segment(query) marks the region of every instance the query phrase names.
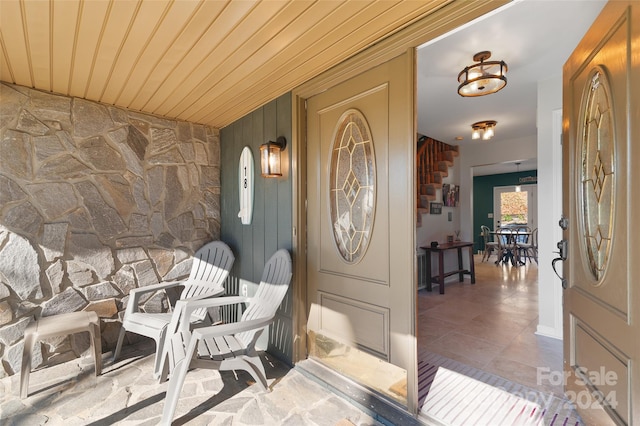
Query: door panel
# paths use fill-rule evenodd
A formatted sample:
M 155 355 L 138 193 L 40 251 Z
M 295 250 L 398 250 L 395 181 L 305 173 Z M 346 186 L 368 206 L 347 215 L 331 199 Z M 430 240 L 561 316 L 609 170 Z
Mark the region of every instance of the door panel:
M 324 100 L 328 104 L 318 111 L 320 138 L 323 142 L 320 148 L 319 156 L 324 173 L 320 178 L 318 184 L 321 217 L 319 223 L 320 250 L 318 250 L 320 272 L 335 277 L 326 281 L 327 291 L 339 292 L 338 287 L 344 286 L 345 295 L 354 297 L 362 290 L 361 286 L 354 284 L 350 285 L 343 282 L 351 279 L 357 282 L 368 282 L 364 286 L 378 298 L 383 297 L 386 290 L 380 291 L 379 286 L 388 287 L 389 280 L 388 213 L 385 208 L 388 204 L 388 179 L 385 166 L 388 162 L 387 141 L 381 135 L 388 135 L 388 104 L 389 88 L 387 83 L 379 86 L 365 89 L 364 93 L 356 92 L 349 98 L 326 96 L 317 96 L 309 101 L 311 106 Z M 356 110 L 361 112 L 366 120 L 372 134 L 372 141 L 375 152 L 374 157 L 377 174 L 375 182 L 375 207 L 371 213 L 374 219 L 369 242 L 365 254 L 355 263 L 347 263 L 335 248 L 334 226 L 330 217 L 330 177 L 329 169 L 332 143 L 335 139 L 336 127 L 344 111 Z M 358 168 L 348 171 L 358 173 Z
M 411 400 L 412 385 L 407 386 L 407 370 L 414 371 L 408 364 L 415 362 L 415 324 L 412 312 L 415 302 L 413 240 L 413 175 L 414 137 L 412 111 L 413 55 L 407 53 L 308 99 L 307 114 L 307 222 L 308 336 L 310 356 L 367 386 L 405 405 Z
M 342 297 L 338 295 L 319 291 L 319 296 L 321 308 L 319 329 L 322 333 L 337 336 L 340 340 L 354 343 L 358 346 L 368 348 L 370 352 L 381 354 L 388 354 L 389 346 L 388 324 L 389 320 L 389 309 L 367 303 L 363 303 L 356 300 Z M 344 321 L 347 317 L 350 327 L 345 327 Z
M 308 223 L 314 223 L 317 234 L 309 232 L 309 262 L 318 266 L 310 270 L 310 282 L 316 283 L 319 310 L 315 330 L 324 335 L 360 345 L 362 349 L 369 350 L 387 358 L 388 350 L 381 353 L 372 347 L 364 345 L 355 338 L 357 334 L 353 328 L 362 309 L 374 309 L 378 306 L 385 306 L 388 295 L 389 270 L 388 265 L 388 217 L 383 210 L 387 199 L 387 176 L 377 165 L 387 163 L 386 139 L 377 135 L 388 135 L 388 86 L 369 87 L 365 85 L 365 91 L 355 90 L 350 97 L 345 98 L 342 90 L 317 96 L 309 100 L 309 115 L 315 114 L 318 127 L 309 122 L 309 132 L 318 131 L 319 146 L 310 143 L 307 155 L 315 157 L 315 165 L 309 164 L 309 171 L 319 165 L 318 183 L 309 182 L 309 204 Z M 371 214 L 374 218 L 373 225 L 370 230 L 370 242 L 366 251 L 356 263 L 347 263 L 338 249 L 331 215 L 330 160 L 341 122 L 339 121 L 346 111 L 359 111 L 369 124 L 375 152 L 377 175 L 375 185 L 374 207 Z M 370 323 L 371 330 L 366 330 L 367 334 L 382 334 L 383 330 L 374 328 Z M 328 306 L 324 302 L 338 299 L 341 303 Z M 357 167 L 350 167 L 348 172 L 342 174 L 349 176 L 356 171 Z M 389 345 L 386 341 L 383 348 L 388 349 Z M 323 293 L 334 297 L 322 297 Z M 343 321 L 335 321 L 337 315 Z M 355 303 L 366 306 L 358 308 Z
M 569 244 L 568 264 L 564 268 L 569 285 L 564 294 L 564 329 L 566 392 L 587 424 L 633 424 L 638 421 L 638 407 L 633 405 L 634 394 L 638 406 L 640 342 L 640 297 L 637 284 L 638 254 L 632 243 L 640 240 L 632 206 L 637 205 L 640 194 L 638 176 L 629 165 L 640 162 L 639 149 L 632 149 L 632 142 L 640 137 L 638 127 L 630 124 L 638 121 L 640 72 L 637 54 L 633 56 L 633 43 L 639 44 L 640 30 L 631 21 L 640 22 L 640 7 L 632 2 L 610 2 L 603 10 L 565 65 L 563 89 L 564 121 L 563 136 L 564 174 L 563 178 L 565 195 L 563 209 L 569 220 L 569 228 L 563 233 Z

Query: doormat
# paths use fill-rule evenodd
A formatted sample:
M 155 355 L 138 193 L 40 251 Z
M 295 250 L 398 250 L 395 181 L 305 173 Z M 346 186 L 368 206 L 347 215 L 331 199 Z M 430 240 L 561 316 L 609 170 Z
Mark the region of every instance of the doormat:
M 462 374 L 447 369 L 439 366 L 424 403 L 421 408 L 421 412 L 429 418 L 448 425 L 499 425 L 543 426 L 543 413 L 541 408 L 538 404 L 507 392 L 497 387 L 491 386 Z
M 505 424 L 501 420 L 514 425 L 579 426 L 584 424 L 569 402 L 549 393 L 542 392 L 433 353 L 423 352 L 418 363 L 418 391 L 420 411 L 420 417 L 453 425 L 469 424 L 474 419 L 467 416 L 479 416 L 484 413 L 490 418 L 491 414 L 502 415 L 501 419 L 493 418 L 492 422 L 487 423 L 476 417 L 474 424 Z M 474 404 L 479 408 L 471 415 L 468 408 Z M 508 397 L 505 393 L 515 397 Z M 453 404 L 454 400 L 460 404 Z

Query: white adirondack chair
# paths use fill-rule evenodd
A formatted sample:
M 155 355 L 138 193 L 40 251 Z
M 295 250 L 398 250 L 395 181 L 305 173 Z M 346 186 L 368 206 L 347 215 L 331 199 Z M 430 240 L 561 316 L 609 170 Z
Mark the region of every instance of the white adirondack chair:
M 165 362 L 171 365 L 171 374 L 161 424 L 170 424 L 175 412 L 176 407 L 187 372 L 191 368 L 204 368 L 221 370 L 246 370 L 264 391 L 268 390 L 265 369 L 255 348 L 255 344 L 259 336 L 274 319 L 276 312 L 287 292 L 292 274 L 292 263 L 288 250 L 280 249 L 272 256 L 265 266 L 259 286 L 254 297 L 232 296 L 196 301 L 178 301 L 166 338 L 167 342 L 164 346 L 162 376 L 162 380 L 166 378 L 168 367 Z M 194 310 L 215 306 L 233 305 L 245 302 L 247 306 L 238 322 L 216 325 L 190 330 L 188 318 Z
M 205 245 L 195 253 L 190 274 L 186 280 L 161 283 L 131 290 L 116 348 L 114 354 L 114 361 L 119 357 L 126 332 L 132 332 L 155 339 L 156 345 L 156 355 L 154 367 L 154 377 L 160 377 L 160 357 L 157 355 L 162 353 L 162 346 L 168 325 L 171 321 L 172 313 L 146 313 L 139 310 L 139 301 L 143 295 L 178 286 L 184 286 L 180 296 L 180 300 L 198 300 L 218 296 L 224 293 L 224 282 L 228 276 L 235 259 L 231 250 L 223 241 L 214 241 Z M 193 322 L 207 320 L 207 309 L 202 309 L 193 313 L 189 319 Z

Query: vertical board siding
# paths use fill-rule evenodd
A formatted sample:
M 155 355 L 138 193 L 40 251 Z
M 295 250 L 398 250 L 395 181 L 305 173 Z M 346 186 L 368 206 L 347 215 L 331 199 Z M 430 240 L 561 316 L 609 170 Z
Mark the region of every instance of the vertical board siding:
M 279 207 L 277 194 L 278 180 L 273 178 L 267 179 L 260 177 L 260 181 L 264 184 L 263 188 L 265 197 L 264 210 L 265 225 L 264 242 L 264 248 L 266 253 L 274 253 L 278 248 L 278 233 L 277 233 L 279 217 L 278 213 Z M 275 141 L 277 137 L 276 130 L 277 113 L 276 104 L 277 102 L 271 102 L 263 107 L 264 111 L 264 128 L 263 141 L 258 144 L 266 142 L 269 140 Z M 259 147 L 255 150 L 259 153 Z
M 292 121 L 291 106 L 291 94 L 288 93 L 263 106 L 221 130 L 221 239 L 229 245 L 233 251 L 236 259 L 227 284 L 227 294 L 238 294 L 242 283 L 249 282 L 248 294 L 253 295 L 260 280 L 265 263 L 280 247 L 292 251 L 292 207 L 291 148 Z M 276 320 L 268 333 L 263 334 L 264 344 L 272 354 L 290 363 L 293 357 L 292 348 L 293 329 L 292 318 L 292 284 L 276 316 Z M 246 146 L 250 146 L 254 159 L 255 174 L 254 187 L 254 204 L 251 225 L 242 225 L 238 216 L 239 207 L 238 164 L 242 149 Z M 270 140 L 275 141 L 278 136 L 284 136 L 287 140 L 287 146 L 282 154 L 283 174 L 281 178 L 263 178 L 260 173 L 260 145 Z
M 268 259 L 268 254 L 265 249 L 264 239 L 266 229 L 264 212 L 265 196 L 264 191 L 256 191 L 254 193 L 254 213 L 252 221 L 253 235 L 253 255 L 255 259 Z M 252 140 L 257 141 L 261 141 L 265 139 L 264 134 L 264 109 L 260 108 L 252 114 L 253 119 Z M 255 172 L 255 181 L 264 180 L 260 175 L 260 160 L 259 149 L 254 150 Z M 254 275 L 258 280 L 261 275 L 262 271 L 262 266 L 256 262 L 254 264 Z M 261 214 L 255 215 L 256 210 L 260 210 Z
M 260 275 L 255 275 L 253 248 L 254 242 L 253 230 L 250 225 L 244 225 L 240 224 L 242 254 L 241 254 L 242 260 L 239 271 L 241 279 L 257 282 L 260 278 Z M 244 146 L 250 146 L 252 150 L 255 163 L 257 157 L 253 148 L 252 142 L 252 131 L 253 113 L 240 120 L 241 125 L 237 132 L 241 135 L 240 146 L 235 157 L 239 158 L 241 152 Z M 234 188 L 230 193 L 238 195 L 239 183 L 236 177 Z M 232 170 L 235 170 L 237 177 L 238 161 L 236 158 L 236 163 Z M 257 211 L 254 209 L 251 222 L 253 225 L 253 219 L 256 215 Z M 256 187 L 257 179 L 254 178 L 254 198 Z M 235 219 L 236 223 L 241 223 L 237 215 Z M 256 258 L 257 262 L 263 264 L 262 259 Z M 256 169 L 254 163 L 254 172 Z M 238 208 L 236 213 L 240 210 Z
M 282 153 L 282 161 L 287 163 L 288 167 L 283 171 L 283 179 L 276 180 L 277 186 L 277 198 L 279 205 L 292 207 L 287 209 L 279 208 L 278 213 L 279 218 L 277 232 L 278 243 L 282 243 L 286 242 L 291 248 L 292 243 L 293 205 L 293 201 L 291 171 L 291 136 L 292 122 L 291 124 L 292 99 L 291 95 L 285 97 L 281 97 L 276 100 L 276 136 L 287 134 L 287 147 Z M 287 311 L 288 316 L 292 315 L 290 311 Z M 287 306 L 292 306 L 290 302 Z

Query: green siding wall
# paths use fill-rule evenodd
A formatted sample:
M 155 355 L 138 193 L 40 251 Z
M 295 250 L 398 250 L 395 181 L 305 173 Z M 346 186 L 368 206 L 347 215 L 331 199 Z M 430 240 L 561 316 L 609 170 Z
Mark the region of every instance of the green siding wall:
M 239 294 L 242 283 L 248 284 L 248 294 L 253 295 L 260 280 L 264 265 L 274 252 L 281 248 L 292 249 L 292 181 L 290 173 L 291 169 L 291 141 L 292 123 L 291 94 L 289 93 L 267 104 L 221 130 L 221 239 L 231 246 L 236 258 L 228 284 L 227 293 Z M 268 341 L 268 351 L 291 364 L 292 354 L 292 285 L 287 296 L 281 306 L 275 323 L 271 326 Z M 251 225 L 242 225 L 239 218 L 238 165 L 242 149 L 246 146 L 250 146 L 254 159 L 255 175 L 253 215 Z M 269 140 L 275 141 L 278 136 L 284 136 L 287 140 L 287 148 L 282 152 L 283 168 L 283 176 L 279 178 L 264 178 L 260 175 L 259 146 Z
M 474 250 L 477 251 L 483 249 L 482 240 L 480 236 L 480 226 L 485 225 L 493 230 L 493 219 L 488 218 L 488 214 L 493 212 L 493 191 L 494 187 L 518 185 L 520 178 L 535 176 L 537 179 L 537 170 L 528 171 L 482 176 L 477 176 L 473 178 L 473 218 L 474 240 Z M 525 186 L 526 182 L 521 184 Z

